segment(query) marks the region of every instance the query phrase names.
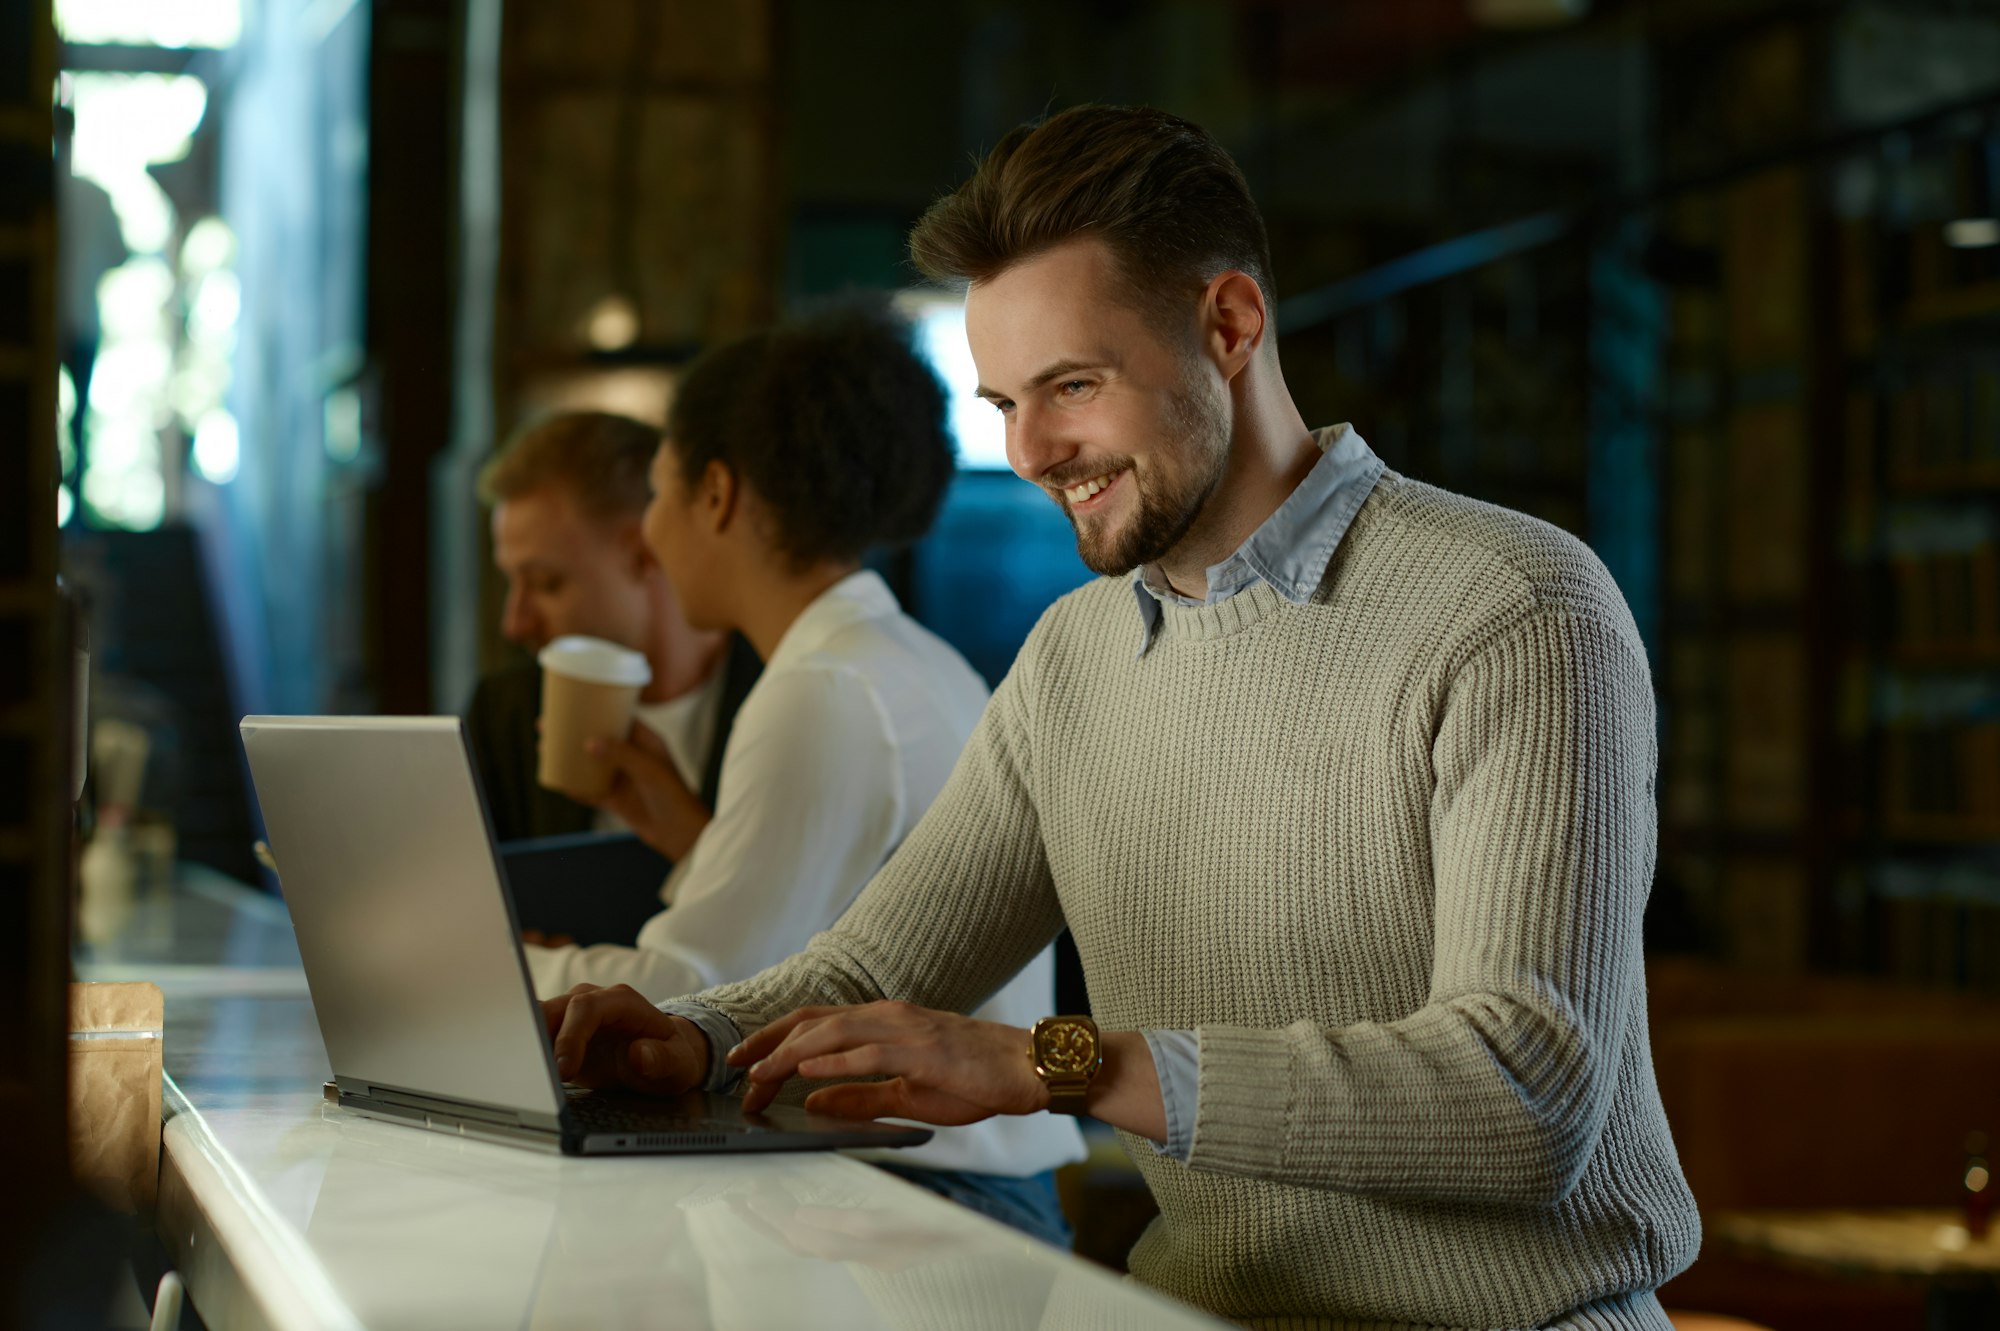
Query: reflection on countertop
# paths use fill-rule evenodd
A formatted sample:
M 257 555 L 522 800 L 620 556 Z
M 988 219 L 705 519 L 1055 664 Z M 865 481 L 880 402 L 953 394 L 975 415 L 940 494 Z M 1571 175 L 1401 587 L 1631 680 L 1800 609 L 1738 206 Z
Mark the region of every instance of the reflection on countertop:
M 78 960 L 79 978 L 156 979 L 167 993 L 165 1126 L 160 1227 L 208 1324 L 258 1323 L 286 1327 L 645 1327 L 1138 1328 L 1163 1331 L 1219 1325 L 1197 1313 L 851 1159 L 828 1153 L 583 1159 L 549 1155 L 357 1118 L 324 1101 L 319 1090 L 329 1071 L 282 903 L 208 873 L 184 870 L 173 891 L 138 903 L 123 934 Z

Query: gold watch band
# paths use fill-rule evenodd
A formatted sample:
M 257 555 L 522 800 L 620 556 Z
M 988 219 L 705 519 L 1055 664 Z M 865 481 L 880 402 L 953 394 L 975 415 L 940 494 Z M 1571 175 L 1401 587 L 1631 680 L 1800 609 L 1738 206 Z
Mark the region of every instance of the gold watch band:
M 1047 1107 L 1049 1112 L 1079 1117 L 1087 1115 L 1087 1106 L 1089 1083 L 1085 1082 L 1072 1087 L 1059 1088 L 1051 1083 L 1049 1087 L 1049 1102 Z

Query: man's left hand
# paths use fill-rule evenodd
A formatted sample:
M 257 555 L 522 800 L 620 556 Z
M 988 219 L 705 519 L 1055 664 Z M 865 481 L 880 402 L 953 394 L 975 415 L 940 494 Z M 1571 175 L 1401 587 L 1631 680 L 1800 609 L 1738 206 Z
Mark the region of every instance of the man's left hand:
M 848 1118 L 896 1117 L 945 1126 L 968 1124 L 1000 1114 L 1027 1114 L 1046 1108 L 1049 1096 L 1031 1064 L 1029 1031 L 891 1000 L 856 1006 L 801 1009 L 759 1030 L 727 1055 L 730 1065 L 747 1069 L 746 1112 L 757 1112 L 771 1103 L 792 1076 L 815 1078 L 886 1077 L 883 1081 L 837 1085 L 813 1091 L 804 1104 L 808 1110 Z

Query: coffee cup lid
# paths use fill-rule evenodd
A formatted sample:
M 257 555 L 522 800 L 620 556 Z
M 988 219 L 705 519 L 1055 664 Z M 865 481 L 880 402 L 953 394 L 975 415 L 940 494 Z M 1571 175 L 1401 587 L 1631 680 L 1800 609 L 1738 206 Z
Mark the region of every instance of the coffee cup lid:
M 542 649 L 536 658 L 543 668 L 592 683 L 627 686 L 643 686 L 651 681 L 650 665 L 643 654 L 602 639 L 578 635 L 558 637 Z

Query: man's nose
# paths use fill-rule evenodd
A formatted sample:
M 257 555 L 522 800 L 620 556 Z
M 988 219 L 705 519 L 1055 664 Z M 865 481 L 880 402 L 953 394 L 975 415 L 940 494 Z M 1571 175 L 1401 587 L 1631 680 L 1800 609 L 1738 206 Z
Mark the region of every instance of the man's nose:
M 509 590 L 504 603 L 501 627 L 503 636 L 515 643 L 532 649 L 541 646 L 541 626 L 539 616 L 535 614 L 526 597 L 519 590 Z
M 1073 445 L 1065 441 L 1048 413 L 1034 403 L 1018 405 L 1010 421 L 1007 441 L 1010 464 L 1021 478 L 1040 484 L 1047 473 L 1074 457 L 1077 451 Z

